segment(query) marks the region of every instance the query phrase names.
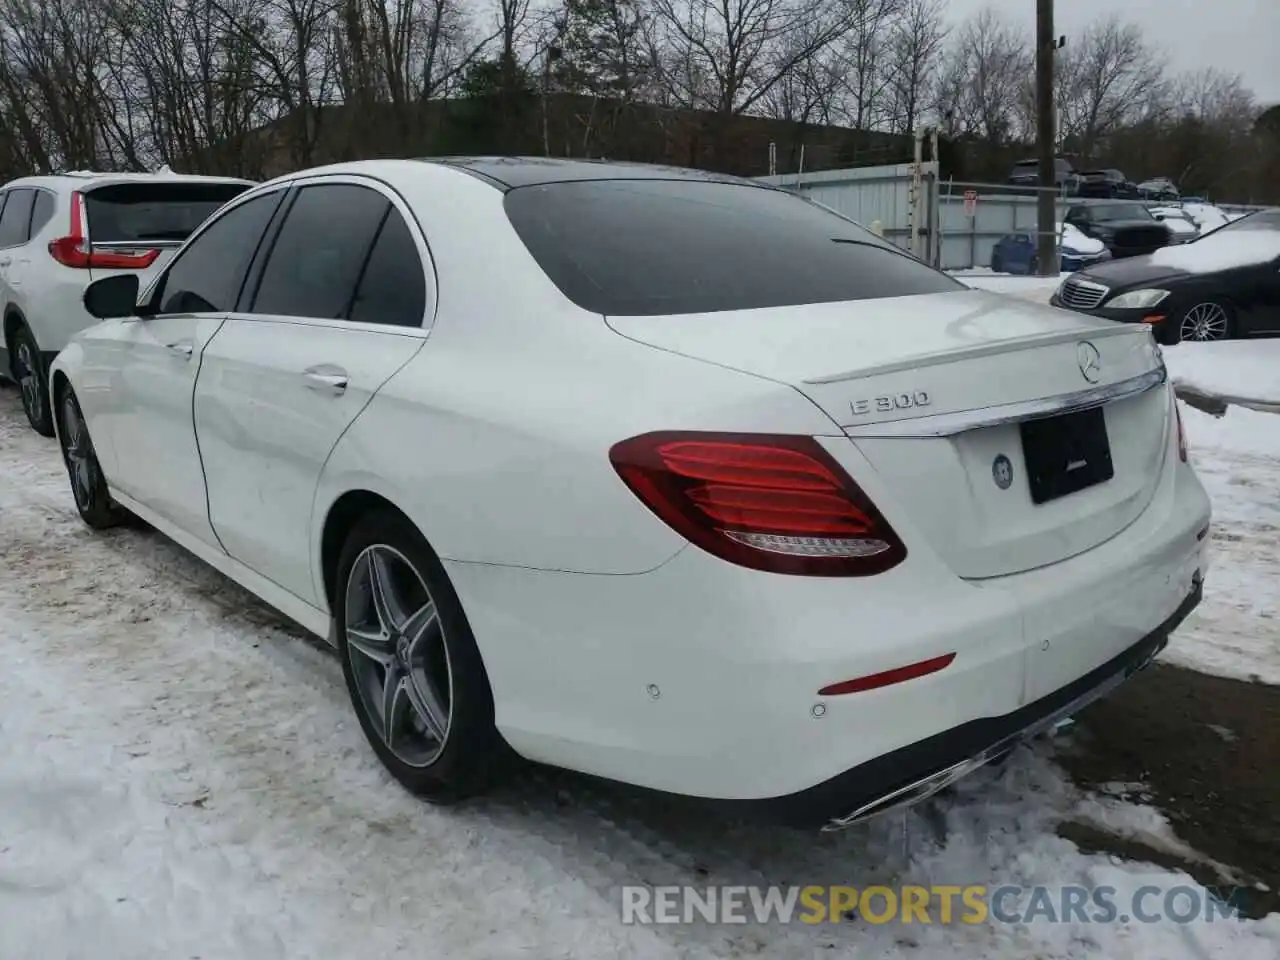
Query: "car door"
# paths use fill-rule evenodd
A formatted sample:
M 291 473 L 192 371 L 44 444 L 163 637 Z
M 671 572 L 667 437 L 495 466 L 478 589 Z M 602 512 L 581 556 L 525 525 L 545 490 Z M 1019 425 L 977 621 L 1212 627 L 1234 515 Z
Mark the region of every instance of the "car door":
M 249 278 L 252 288 L 205 351 L 194 404 L 196 429 L 204 462 L 212 527 L 230 555 L 306 602 L 322 605 L 312 586 L 310 514 L 322 469 L 340 437 L 386 380 L 411 359 L 424 342 L 429 304 L 425 246 L 406 207 L 394 194 L 375 182 L 350 176 L 301 182 L 270 248 Z
M 110 443 L 108 477 L 112 486 L 200 540 L 218 545 L 208 518 L 202 468 L 192 420 L 193 393 L 202 353 L 236 301 L 255 250 L 284 194 L 275 190 L 229 207 L 193 237 L 143 297 L 156 314 L 90 328 L 82 337 L 84 406 L 96 412 L 89 423 L 97 444 Z

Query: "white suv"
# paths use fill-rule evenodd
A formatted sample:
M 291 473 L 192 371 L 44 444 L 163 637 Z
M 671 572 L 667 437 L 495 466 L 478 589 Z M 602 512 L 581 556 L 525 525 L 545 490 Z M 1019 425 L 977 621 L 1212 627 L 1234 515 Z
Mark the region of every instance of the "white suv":
M 0 187 L 0 313 L 3 317 L 3 340 L 0 344 L 0 377 L 9 374 L 21 387 L 24 408 L 32 427 L 45 436 L 54 436 L 47 390 L 47 370 L 54 357 L 76 333 L 96 322 L 83 308 L 82 293 L 89 282 L 114 273 L 136 271 L 143 287 L 198 225 L 223 204 L 253 186 L 253 180 L 179 175 L 166 172 L 145 174 L 111 174 L 82 172 L 23 178 Z

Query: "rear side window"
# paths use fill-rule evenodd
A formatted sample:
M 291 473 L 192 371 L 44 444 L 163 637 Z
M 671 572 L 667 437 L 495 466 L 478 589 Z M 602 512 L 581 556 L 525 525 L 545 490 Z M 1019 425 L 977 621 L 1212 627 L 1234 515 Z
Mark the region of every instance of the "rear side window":
M 222 215 L 185 248 L 166 274 L 160 290 L 160 313 L 193 313 L 226 311 L 232 309 L 241 289 L 248 266 L 264 231 L 282 196 L 282 190 L 249 200 Z
M 426 290 L 423 265 L 410 231 L 398 211 L 391 207 L 375 242 L 353 302 L 350 315 L 352 321 L 414 327 L 421 327 L 426 307 Z
M 966 287 L 845 219 L 783 191 L 740 185 L 688 180 L 600 180 L 521 187 L 507 192 L 504 205 L 511 223 L 539 265 L 569 299 L 586 310 L 607 315 L 630 316 L 701 313 L 904 296 L 960 290 Z
M 86 193 L 84 197 L 90 239 L 94 243 L 126 243 L 134 241 L 184 241 L 220 207 L 249 189 L 246 184 L 212 184 L 181 182 L 137 182 L 99 187 Z
M 56 202 L 53 195 L 43 190 L 37 190 L 31 216 L 30 236 L 34 237 L 44 228 L 53 217 L 55 210 Z
M 267 260 L 251 313 L 326 319 L 346 318 L 372 243 L 391 204 L 376 191 L 356 185 L 335 184 L 304 187 L 298 194 L 288 212 Z
M 33 202 L 35 198 L 35 191 L 28 189 L 10 189 L 7 194 L 7 199 L 0 214 L 0 247 L 16 246 L 27 242 Z

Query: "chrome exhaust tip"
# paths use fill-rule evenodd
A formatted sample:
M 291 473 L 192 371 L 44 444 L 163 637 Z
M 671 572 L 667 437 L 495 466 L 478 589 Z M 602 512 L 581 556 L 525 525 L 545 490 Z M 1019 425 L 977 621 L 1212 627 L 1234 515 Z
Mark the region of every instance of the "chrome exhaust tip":
M 979 755 L 969 758 L 919 780 L 890 792 L 856 809 L 845 816 L 831 820 L 821 828 L 824 833 L 842 830 L 854 824 L 895 811 L 902 810 L 921 803 L 994 759 L 999 751 L 988 751 Z

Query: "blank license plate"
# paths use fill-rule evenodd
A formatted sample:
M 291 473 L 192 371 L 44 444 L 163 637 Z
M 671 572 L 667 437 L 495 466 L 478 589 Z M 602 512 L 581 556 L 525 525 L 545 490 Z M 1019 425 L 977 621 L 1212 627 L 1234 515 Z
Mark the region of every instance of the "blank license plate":
M 1103 411 L 1101 407 L 1048 418 L 1024 422 L 1020 426 L 1025 465 L 1027 470 L 1031 497 L 1035 504 L 1041 504 L 1109 480 L 1115 475 Z

